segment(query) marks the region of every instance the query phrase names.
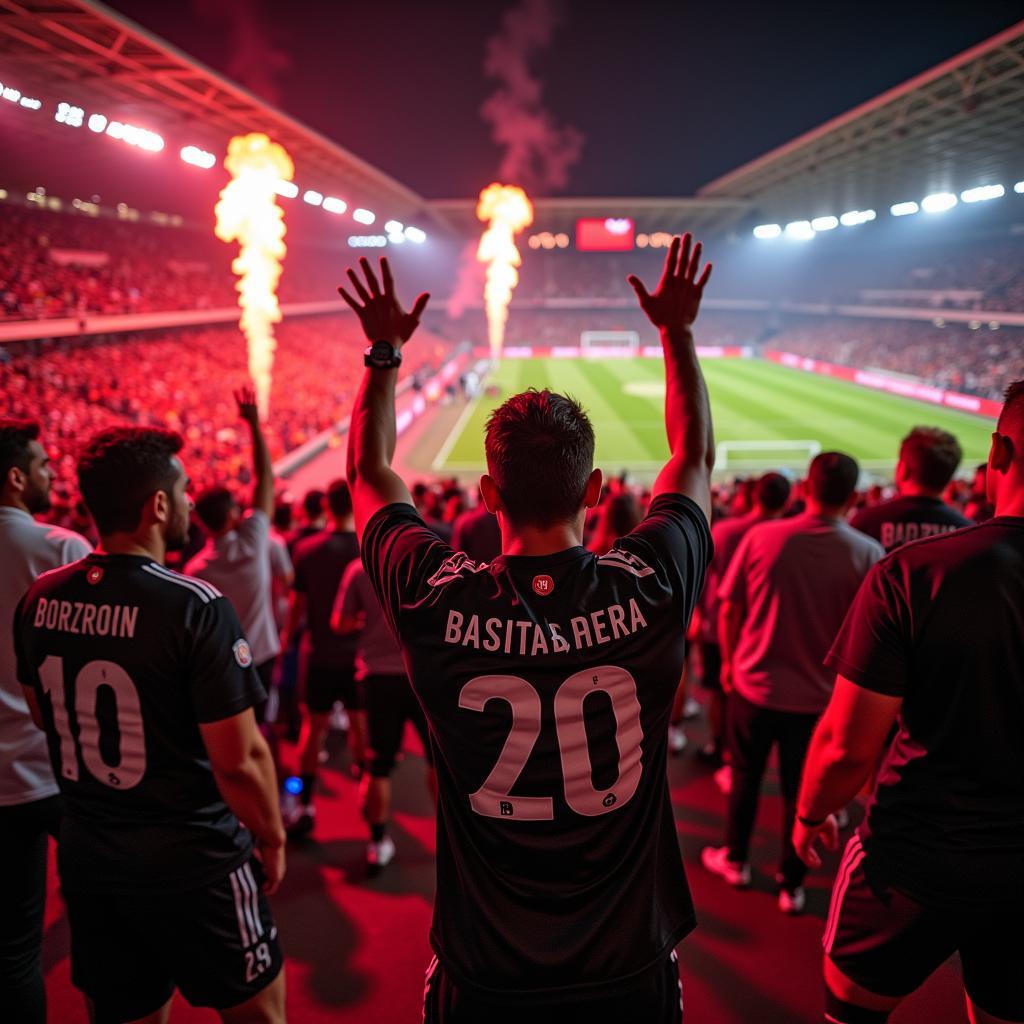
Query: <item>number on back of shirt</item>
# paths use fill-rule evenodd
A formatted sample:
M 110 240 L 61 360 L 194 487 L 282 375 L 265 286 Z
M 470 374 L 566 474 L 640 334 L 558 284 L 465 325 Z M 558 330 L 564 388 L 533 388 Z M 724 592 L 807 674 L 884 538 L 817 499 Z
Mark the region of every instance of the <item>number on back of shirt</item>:
M 603 666 L 574 673 L 559 686 L 554 698 L 554 711 L 566 804 L 582 816 L 599 816 L 626 804 L 636 793 L 642 773 L 642 741 L 641 710 L 633 677 L 627 670 L 613 666 Z M 541 730 L 541 696 L 527 680 L 511 675 L 490 675 L 473 678 L 461 689 L 459 706 L 482 713 L 490 699 L 504 700 L 512 709 L 512 727 L 494 767 L 481 787 L 469 796 L 471 808 L 481 816 L 527 820 L 549 820 L 554 817 L 552 797 L 509 795 L 531 755 Z M 606 790 L 595 789 L 584 715 L 584 703 L 589 695 L 601 691 L 609 697 L 616 722 L 615 738 L 618 757 L 616 782 Z
M 78 754 L 92 776 L 110 788 L 131 789 L 142 780 L 146 769 L 145 735 L 138 692 L 132 680 L 121 666 L 106 660 L 91 661 L 81 668 L 74 681 L 74 709 L 78 725 L 77 744 L 71 728 L 62 657 L 50 655 L 41 666 L 39 672 L 43 690 L 50 698 L 54 724 L 60 740 L 61 776 L 75 782 L 79 777 Z M 119 756 L 117 763 L 105 761 L 101 727 L 96 711 L 102 687 L 109 688 L 116 710 Z

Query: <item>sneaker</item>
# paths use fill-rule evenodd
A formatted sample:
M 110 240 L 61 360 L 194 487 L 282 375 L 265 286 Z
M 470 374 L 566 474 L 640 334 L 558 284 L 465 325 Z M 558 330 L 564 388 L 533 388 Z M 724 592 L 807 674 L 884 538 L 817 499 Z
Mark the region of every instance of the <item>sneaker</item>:
M 738 863 L 729 859 L 728 852 L 728 847 L 704 847 L 701 853 L 701 860 L 704 867 L 713 873 L 718 875 L 730 885 L 739 888 L 745 888 L 749 886 L 751 881 L 751 871 L 749 863 Z
M 296 798 L 294 805 L 282 806 L 282 818 L 287 836 L 291 839 L 300 839 L 309 835 L 315 827 L 316 809 L 315 804 L 303 804 Z
M 778 896 L 778 905 L 781 912 L 790 915 L 799 915 L 805 910 L 806 896 L 805 891 L 803 887 L 798 886 L 791 890 L 784 888 L 780 889 Z
M 714 773 L 713 777 L 716 784 L 723 795 L 730 795 L 732 787 L 732 769 L 730 764 L 725 764 Z
M 673 724 L 669 726 L 668 735 L 668 742 L 669 752 L 675 755 L 684 751 L 688 744 L 688 740 L 686 734 L 681 726 Z
M 378 870 L 384 868 L 393 860 L 396 850 L 393 840 L 386 834 L 380 842 L 371 841 L 367 844 L 366 853 L 366 861 L 369 868 Z
M 683 720 L 691 720 L 700 716 L 703 710 L 701 703 L 692 697 L 688 697 L 685 701 L 682 710 L 682 716 Z
M 844 807 L 835 812 L 835 816 L 838 829 L 842 830 L 848 827 L 850 823 L 850 817 L 849 812 L 846 807 Z

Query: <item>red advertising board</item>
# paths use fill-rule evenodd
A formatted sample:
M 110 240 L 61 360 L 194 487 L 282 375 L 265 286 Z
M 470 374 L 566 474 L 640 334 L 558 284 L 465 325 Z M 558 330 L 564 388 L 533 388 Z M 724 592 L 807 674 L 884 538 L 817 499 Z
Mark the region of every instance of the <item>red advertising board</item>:
M 576 226 L 576 248 L 580 251 L 631 251 L 634 246 L 635 224 L 631 218 L 610 218 L 583 218 L 578 220 Z

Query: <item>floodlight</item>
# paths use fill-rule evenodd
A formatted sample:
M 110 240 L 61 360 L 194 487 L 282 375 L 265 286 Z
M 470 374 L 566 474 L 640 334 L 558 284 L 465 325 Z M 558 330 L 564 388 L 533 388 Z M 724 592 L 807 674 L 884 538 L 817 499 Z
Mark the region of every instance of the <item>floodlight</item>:
M 837 217 L 829 215 L 814 218 L 810 223 L 813 230 L 816 232 L 826 231 L 834 229 L 838 226 L 839 222 Z
M 948 210 L 957 205 L 958 200 L 954 194 L 946 192 L 931 194 L 922 199 L 921 204 L 922 210 L 927 213 L 940 213 Z
M 896 203 L 890 207 L 890 212 L 893 217 L 900 217 L 918 213 L 920 208 L 917 202 L 911 201 Z
M 1002 197 L 1005 193 L 1005 189 L 1003 185 L 999 184 L 988 185 L 980 186 L 965 190 L 960 195 L 960 199 L 966 203 L 972 203 L 991 200 Z
M 782 232 L 781 226 L 777 224 L 765 224 L 756 226 L 753 230 L 754 237 L 760 239 L 773 239 L 778 237 Z

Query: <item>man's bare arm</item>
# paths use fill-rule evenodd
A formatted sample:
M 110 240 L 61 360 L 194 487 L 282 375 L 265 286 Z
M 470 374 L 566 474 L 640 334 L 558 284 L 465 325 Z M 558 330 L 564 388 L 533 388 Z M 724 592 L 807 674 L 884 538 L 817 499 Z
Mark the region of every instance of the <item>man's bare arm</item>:
M 250 430 L 253 452 L 254 488 L 252 498 L 252 507 L 265 513 L 270 518 L 274 509 L 274 476 L 271 456 L 261 427 L 255 393 L 250 386 L 236 391 L 234 396 L 237 404 L 240 417 L 245 421 Z
M 649 293 L 637 277 L 631 275 L 628 280 L 636 293 L 642 308 L 653 324 L 659 328 L 665 360 L 666 376 L 665 416 L 670 458 L 656 480 L 652 494 L 681 493 L 688 496 L 701 507 L 710 521 L 710 476 L 714 463 L 714 444 L 710 407 L 704 378 L 696 355 L 691 327 L 698 314 L 701 299 L 712 268 L 708 263 L 698 275 L 702 250 L 700 241 L 691 249 L 691 234 L 672 240 L 659 284 L 653 293 Z
M 730 599 L 722 602 L 719 611 L 717 630 L 722 662 L 721 671 L 721 682 L 727 693 L 732 691 L 732 666 L 741 631 L 744 609 L 743 602 Z
M 366 524 L 378 509 L 394 502 L 412 503 L 411 495 L 403 481 L 391 468 L 397 437 L 395 399 L 398 370 L 366 368 L 351 416 L 346 472 L 352 493 L 354 514 L 357 534 L 361 537 Z M 360 262 L 366 286 L 350 268 L 347 273 L 356 296 L 342 288 L 338 291 L 358 316 L 368 342 L 386 340 L 399 350 L 411 338 L 430 297 L 422 293 L 407 314 L 396 297 L 391 271 L 386 257 L 380 260 L 382 284 L 378 281 L 367 259 L 361 257 Z

